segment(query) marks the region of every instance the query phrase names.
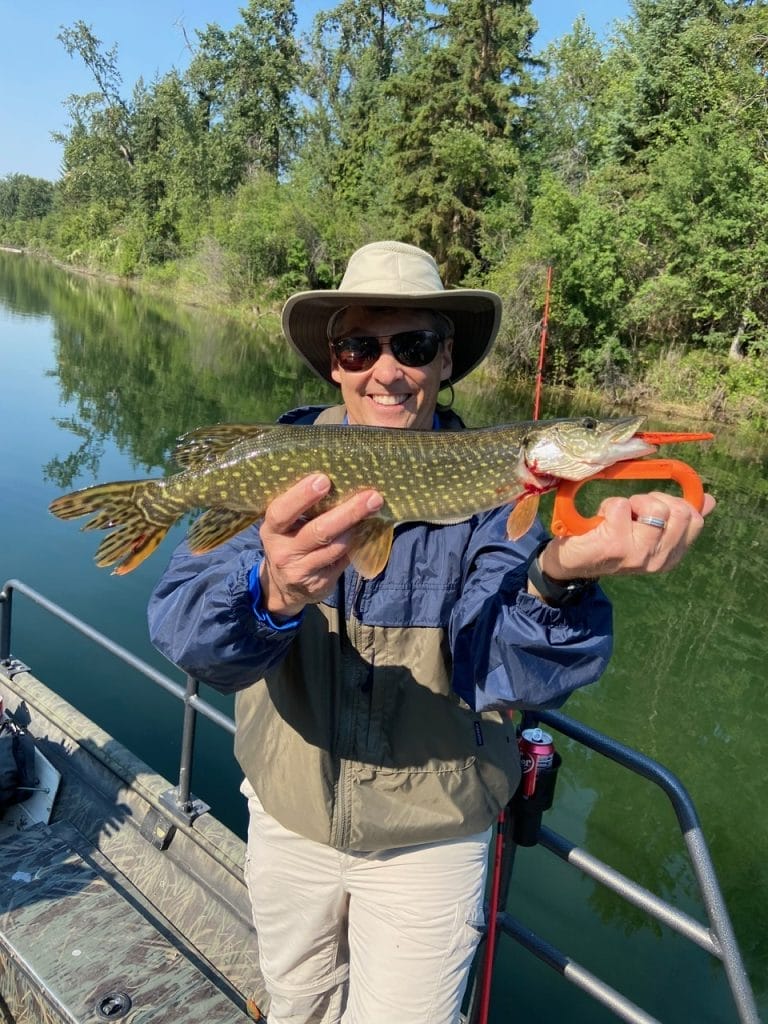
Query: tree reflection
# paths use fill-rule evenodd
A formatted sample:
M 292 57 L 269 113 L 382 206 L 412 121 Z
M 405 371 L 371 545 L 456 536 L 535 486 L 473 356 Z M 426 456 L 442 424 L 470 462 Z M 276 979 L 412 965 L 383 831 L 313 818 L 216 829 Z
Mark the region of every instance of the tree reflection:
M 141 475 L 155 468 L 170 469 L 169 453 L 178 434 L 201 425 L 228 421 L 272 422 L 282 410 L 307 401 L 333 401 L 334 392 L 304 369 L 287 343 L 273 340 L 262 328 L 250 329 L 203 312 L 140 295 L 130 289 L 73 276 L 46 265 L 19 259 L 0 275 L 0 299 L 20 314 L 46 314 L 52 318 L 56 350 L 56 371 L 61 401 L 75 410 L 57 421 L 63 432 L 78 439 L 75 451 L 54 455 L 44 468 L 46 478 L 67 489 L 80 476 L 88 483 L 97 478 L 106 445 L 110 442 L 129 455 Z

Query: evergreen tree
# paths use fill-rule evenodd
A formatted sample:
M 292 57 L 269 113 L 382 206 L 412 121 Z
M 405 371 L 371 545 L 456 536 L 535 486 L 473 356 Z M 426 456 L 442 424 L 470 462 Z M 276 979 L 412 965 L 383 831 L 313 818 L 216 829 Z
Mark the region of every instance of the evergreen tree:
M 312 102 L 312 111 L 308 121 L 308 146 L 305 154 L 319 171 L 322 181 L 332 187 L 336 196 L 363 211 L 379 208 L 392 178 L 392 167 L 385 167 L 385 147 L 392 130 L 393 109 L 386 85 L 399 68 L 405 42 L 424 31 L 426 12 L 423 0 L 384 0 L 362 3 L 357 0 L 344 0 L 335 7 L 316 16 L 308 46 L 310 52 L 305 88 Z
M 448 0 L 436 16 L 427 47 L 421 37 L 409 48 L 406 68 L 393 79 L 391 89 L 397 105 L 397 118 L 387 143 L 390 167 L 398 169 L 392 192 L 392 216 L 401 233 L 434 253 L 448 281 L 455 282 L 476 268 L 481 245 L 480 232 L 484 205 L 503 196 L 516 172 L 516 144 L 524 114 L 521 102 L 529 89 L 527 66 L 535 23 L 524 2 L 514 0 Z

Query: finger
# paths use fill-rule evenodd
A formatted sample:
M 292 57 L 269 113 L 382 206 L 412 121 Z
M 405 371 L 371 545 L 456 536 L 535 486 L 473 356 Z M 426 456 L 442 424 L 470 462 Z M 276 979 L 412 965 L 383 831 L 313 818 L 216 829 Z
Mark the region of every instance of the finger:
M 305 523 L 296 535 L 297 548 L 303 548 L 306 552 L 340 543 L 346 551 L 350 531 L 362 521 L 380 510 L 384 503 L 381 495 L 373 490 L 365 490 L 356 494 Z
M 648 501 L 642 503 L 641 507 L 661 519 L 666 515 L 665 527 L 657 531 L 656 538 L 640 532 L 644 530 L 641 523 L 633 533 L 640 545 L 645 541 L 648 558 L 645 571 L 666 572 L 674 568 L 681 560 L 699 535 L 704 525 L 703 515 L 681 497 L 652 493 Z M 640 512 L 640 519 L 645 518 L 644 513 Z M 706 503 L 709 509 L 710 503 Z
M 265 513 L 264 522 L 268 529 L 276 533 L 290 533 L 302 516 L 331 491 L 331 479 L 326 474 L 312 474 L 302 479 L 271 501 Z
M 672 504 L 682 500 L 671 497 L 661 492 L 640 493 L 630 496 L 629 501 L 633 521 L 655 529 L 657 522 L 663 524 L 657 528 L 664 529 L 670 518 Z M 692 507 L 686 502 L 682 502 L 688 509 L 693 511 Z M 654 521 L 649 524 L 648 520 Z
M 704 504 L 700 514 L 705 517 L 713 511 L 717 503 L 715 497 L 708 493 L 704 493 Z

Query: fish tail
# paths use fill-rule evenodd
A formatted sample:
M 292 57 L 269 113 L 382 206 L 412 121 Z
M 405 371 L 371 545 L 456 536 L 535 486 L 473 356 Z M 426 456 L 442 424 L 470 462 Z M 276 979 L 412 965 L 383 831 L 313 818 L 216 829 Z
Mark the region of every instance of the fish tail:
M 186 509 L 168 496 L 163 479 L 120 482 L 98 485 L 73 492 L 55 499 L 49 506 L 50 511 L 59 518 L 67 520 L 94 513 L 93 517 L 83 526 L 83 530 L 112 529 L 111 533 L 101 541 L 95 557 L 96 564 L 101 567 L 117 564 L 113 570 L 113 574 L 122 575 L 133 570 L 157 548 L 170 528 Z

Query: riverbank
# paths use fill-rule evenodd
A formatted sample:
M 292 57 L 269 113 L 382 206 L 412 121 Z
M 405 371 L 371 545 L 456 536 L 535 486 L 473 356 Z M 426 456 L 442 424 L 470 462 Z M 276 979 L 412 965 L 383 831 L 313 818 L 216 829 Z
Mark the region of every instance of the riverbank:
M 562 372 L 544 368 L 544 383 L 556 406 L 580 407 L 603 414 L 614 412 L 642 413 L 657 419 L 728 425 L 754 441 L 763 435 L 768 425 L 768 360 L 759 353 L 733 360 L 702 349 L 681 350 L 671 344 L 663 354 L 639 367 L 625 367 L 619 375 L 610 374 L 610 384 L 597 378 L 579 385 L 562 379 Z M 0 250 L 16 252 L 47 261 L 69 273 L 110 283 L 201 310 L 276 336 L 280 334 L 280 309 L 285 298 L 276 280 L 261 281 L 247 298 L 234 298 L 210 270 L 197 258 L 166 263 L 139 277 L 118 275 L 94 266 L 63 260 L 44 250 L 0 245 Z M 535 378 L 533 351 L 527 365 L 510 367 L 510 355 L 505 349 L 504 322 L 493 356 L 472 375 L 480 386 L 512 385 L 527 390 Z M 556 352 L 556 327 L 550 326 L 550 353 Z

